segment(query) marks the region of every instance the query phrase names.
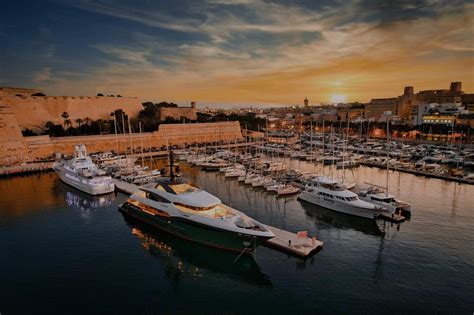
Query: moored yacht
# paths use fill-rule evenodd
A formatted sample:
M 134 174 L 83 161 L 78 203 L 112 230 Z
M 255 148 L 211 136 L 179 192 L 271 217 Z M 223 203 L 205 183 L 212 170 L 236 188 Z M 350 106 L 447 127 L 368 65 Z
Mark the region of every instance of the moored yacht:
M 92 195 L 97 195 L 109 193 L 115 191 L 115 186 L 110 176 L 107 176 L 105 172 L 98 169 L 87 154 L 86 149 L 84 145 L 76 145 L 74 156 L 71 160 L 62 160 L 53 164 L 53 169 L 57 172 L 60 180 L 82 191 Z
M 361 189 L 358 194 L 361 199 L 366 201 L 386 208 L 390 213 L 394 213 L 403 214 L 411 213 L 411 205 L 403 201 L 399 200 L 394 196 L 385 192 L 381 187 L 371 186 L 366 189 Z
M 239 252 L 252 252 L 259 244 L 275 236 L 265 226 L 241 212 L 222 203 L 220 199 L 180 178 L 171 177 L 157 182 L 140 187 L 140 190 L 131 195 L 127 201 L 118 207 L 121 212 L 181 238 L 214 247 Z
M 299 195 L 298 199 L 303 200 L 328 209 L 339 212 L 366 218 L 373 219 L 381 215 L 388 215 L 389 211 L 385 208 L 359 199 L 358 195 L 344 188 L 337 181 L 321 176 L 318 180 L 306 185 L 305 190 Z

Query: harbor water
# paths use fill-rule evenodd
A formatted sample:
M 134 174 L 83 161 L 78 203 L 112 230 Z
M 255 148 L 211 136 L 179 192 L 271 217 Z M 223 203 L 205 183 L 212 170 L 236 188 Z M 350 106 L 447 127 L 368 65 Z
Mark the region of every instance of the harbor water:
M 474 186 L 465 185 L 390 171 L 389 184 L 391 194 L 412 203 L 412 218 L 399 226 L 343 215 L 298 201 L 296 197 L 278 198 L 263 191 L 226 179 L 220 173 L 207 173 L 196 168 L 182 167 L 186 176 L 233 207 L 264 223 L 294 232 L 306 230 L 324 242 L 324 248 L 309 259 L 302 260 L 263 246 L 259 247 L 254 255 L 238 255 L 180 240 L 124 218 L 117 207 L 128 198 L 121 193 L 92 197 L 63 184 L 53 172 L 0 180 L 0 241 L 1 259 L 0 314 L 62 313 L 66 314 L 101 313 L 128 314 L 132 313 L 165 314 L 169 313 L 226 314 L 415 313 L 472 314 L 474 308 Z M 361 167 L 345 173 L 347 179 L 385 185 L 385 170 Z M 314 166 L 306 162 L 290 161 L 290 167 L 311 170 Z M 329 173 L 329 167 L 315 171 Z

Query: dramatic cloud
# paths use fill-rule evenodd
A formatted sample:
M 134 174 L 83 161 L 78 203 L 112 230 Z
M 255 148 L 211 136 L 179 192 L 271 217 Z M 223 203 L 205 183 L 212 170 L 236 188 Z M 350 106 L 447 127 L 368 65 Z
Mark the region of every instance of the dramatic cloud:
M 112 94 L 135 95 L 144 99 L 231 103 L 301 103 L 305 95 L 313 102 L 330 101 L 336 95 L 346 96 L 349 101 L 366 101 L 373 97 L 394 96 L 400 94 L 404 85 L 414 85 L 416 89 L 445 88 L 452 81 L 463 81 L 464 90 L 474 90 L 474 6 L 471 2 L 430 0 L 422 1 L 297 1 L 228 1 L 224 0 L 153 2 L 103 1 L 78 1 L 69 3 L 53 2 L 43 6 L 35 5 L 27 8 L 37 13 L 25 22 L 15 4 L 9 4 L 11 13 L 3 18 L 1 37 L 7 39 L 7 48 L 0 64 L 2 68 L 0 80 L 1 84 L 39 86 L 49 93 L 66 94 L 93 94 L 99 91 Z M 29 26 L 38 29 L 38 34 L 32 35 L 25 32 Z

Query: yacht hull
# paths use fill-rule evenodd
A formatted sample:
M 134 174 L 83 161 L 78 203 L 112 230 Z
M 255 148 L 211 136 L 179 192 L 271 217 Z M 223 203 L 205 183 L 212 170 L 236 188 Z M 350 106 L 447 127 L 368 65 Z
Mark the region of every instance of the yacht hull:
M 315 195 L 309 192 L 304 191 L 299 195 L 298 199 L 308 202 L 327 209 L 342 213 L 369 219 L 374 219 L 378 216 L 385 213 L 387 212 L 361 208 L 345 203 L 336 202 L 335 200 L 330 200 L 322 196 Z
M 220 229 L 197 223 L 189 220 L 185 218 L 154 214 L 151 214 L 141 211 L 127 202 L 119 206 L 119 211 L 126 215 L 150 225 L 161 230 L 176 236 L 190 241 L 225 250 L 237 252 L 252 252 L 255 248 L 268 239 L 264 237 L 258 237 Z
M 109 184 L 100 185 L 92 185 L 94 186 L 89 185 L 88 180 L 80 177 L 76 174 L 69 172 L 63 168 L 59 167 L 52 167 L 58 175 L 59 179 L 66 184 L 91 195 L 99 195 L 111 193 L 115 190 L 115 186 L 113 183 Z

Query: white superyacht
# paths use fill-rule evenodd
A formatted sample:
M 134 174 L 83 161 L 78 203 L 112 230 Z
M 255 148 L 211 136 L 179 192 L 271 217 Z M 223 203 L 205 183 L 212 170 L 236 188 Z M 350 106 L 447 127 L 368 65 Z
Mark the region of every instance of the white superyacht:
M 366 218 L 374 219 L 381 215 L 389 215 L 389 211 L 385 208 L 359 199 L 358 195 L 346 189 L 336 181 L 324 176 L 321 176 L 306 185 L 305 189 L 298 198 L 300 199 L 331 210 L 343 213 Z
M 105 172 L 98 169 L 87 154 L 86 149 L 84 145 L 77 145 L 75 148 L 74 157 L 69 160 L 62 160 L 54 163 L 53 168 L 58 174 L 61 181 L 91 195 L 97 195 L 106 194 L 115 191 L 115 186 L 110 176 L 107 176 Z
M 143 186 L 129 197 L 119 208 L 121 212 L 135 219 L 143 222 L 181 238 L 213 247 L 238 252 L 252 252 L 258 245 L 275 236 L 266 226 L 237 210 L 226 205 L 218 198 L 185 180 L 174 175 L 173 166 L 173 153 L 170 151 L 170 177 L 161 179 Z

